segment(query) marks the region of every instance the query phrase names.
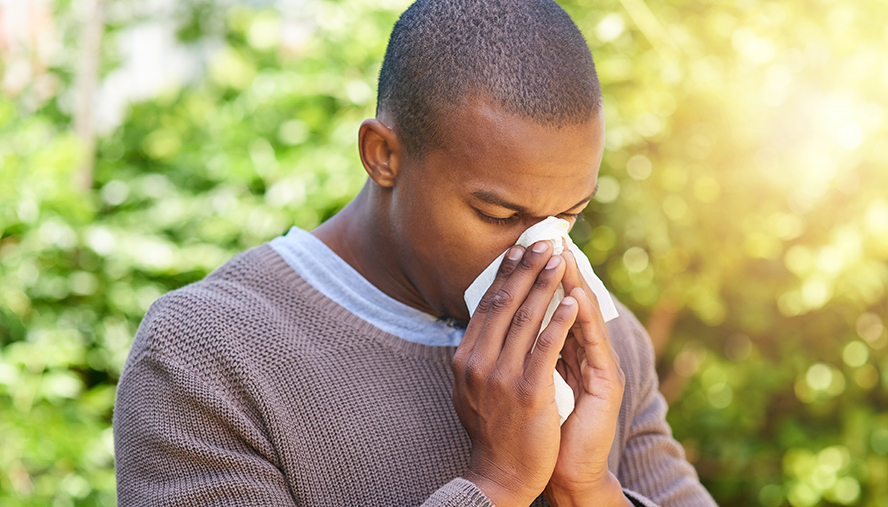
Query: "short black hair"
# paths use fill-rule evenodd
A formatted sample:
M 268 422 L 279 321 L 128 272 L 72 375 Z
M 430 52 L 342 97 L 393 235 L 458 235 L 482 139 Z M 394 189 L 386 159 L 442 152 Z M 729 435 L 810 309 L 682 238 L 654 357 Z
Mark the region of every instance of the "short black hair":
M 594 117 L 601 105 L 601 92 L 591 53 L 583 36 L 568 14 L 552 0 L 418 0 L 403 13 L 393 28 L 379 77 L 377 105 L 377 115 L 384 112 L 390 115 L 399 138 L 409 153 L 420 156 L 443 142 L 441 119 L 444 114 L 474 94 L 497 103 L 507 111 L 546 126 L 560 127 L 585 123 Z

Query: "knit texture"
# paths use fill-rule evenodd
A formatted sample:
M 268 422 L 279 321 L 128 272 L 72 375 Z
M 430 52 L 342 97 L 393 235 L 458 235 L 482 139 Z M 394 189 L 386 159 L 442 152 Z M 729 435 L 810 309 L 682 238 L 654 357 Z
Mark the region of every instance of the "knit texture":
M 114 423 L 119 506 L 228 506 L 363 505 L 490 506 L 490 502 L 473 483 L 460 478 L 469 461 L 470 442 L 453 409 L 451 361 L 456 347 L 436 347 L 406 341 L 378 329 L 345 310 L 309 285 L 267 244 L 238 255 L 202 281 L 162 296 L 149 310 L 140 327 L 119 383 Z M 643 329 L 627 309 L 620 307 L 621 316 L 607 324 L 626 376 L 626 390 L 609 464 L 636 505 L 690 507 L 715 505 L 700 484 L 664 420 L 666 405 L 657 391 L 651 346 Z M 541 497 L 532 505 L 546 505 Z

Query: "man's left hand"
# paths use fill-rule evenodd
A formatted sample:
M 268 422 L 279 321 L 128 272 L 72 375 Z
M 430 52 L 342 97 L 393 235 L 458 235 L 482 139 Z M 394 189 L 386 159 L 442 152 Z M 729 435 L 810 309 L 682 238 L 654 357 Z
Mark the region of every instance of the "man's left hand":
M 599 309 L 597 298 L 582 278 L 573 255 L 566 248 L 563 254 L 567 268 L 562 280 L 565 292 L 577 300 L 579 308 L 576 320 L 567 338 L 557 369 L 574 391 L 575 409 L 561 427 L 560 448 L 555 468 L 544 494 L 549 504 L 560 507 L 575 505 L 618 506 L 631 506 L 615 476 L 608 470 L 607 459 L 612 446 L 623 395 L 625 380 L 617 355 L 612 346 L 606 325 Z

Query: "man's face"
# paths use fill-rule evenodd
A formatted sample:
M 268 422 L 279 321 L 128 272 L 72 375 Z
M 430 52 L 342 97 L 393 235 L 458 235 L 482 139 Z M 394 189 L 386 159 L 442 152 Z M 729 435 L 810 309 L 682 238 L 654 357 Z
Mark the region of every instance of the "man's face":
M 564 218 L 572 224 L 594 194 L 604 141 L 604 120 L 600 112 L 586 124 L 561 128 L 546 127 L 507 113 L 483 100 L 471 100 L 447 117 L 444 147 L 428 152 L 422 159 L 404 158 L 392 195 L 392 226 L 395 239 L 403 254 L 399 265 L 422 296 L 440 316 L 468 321 L 469 317 L 463 298 L 464 290 L 493 260 L 514 243 L 524 230 L 549 216 Z

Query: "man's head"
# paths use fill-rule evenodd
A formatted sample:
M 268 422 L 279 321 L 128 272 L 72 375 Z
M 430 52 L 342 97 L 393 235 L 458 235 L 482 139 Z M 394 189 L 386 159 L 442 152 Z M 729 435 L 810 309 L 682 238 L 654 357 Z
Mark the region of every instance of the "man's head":
M 390 120 L 402 143 L 411 154 L 419 156 L 441 145 L 445 134 L 444 116 L 471 95 L 483 95 L 508 112 L 531 120 L 541 125 L 558 127 L 586 122 L 601 106 L 601 93 L 591 54 L 581 33 L 565 11 L 552 0 L 418 0 L 403 13 L 393 29 L 379 78 L 377 117 L 384 116 Z
M 381 75 L 378 119 L 365 120 L 358 135 L 362 161 L 372 181 L 364 190 L 357 232 L 368 237 L 372 258 L 362 273 L 385 292 L 403 302 L 442 317 L 469 320 L 462 294 L 474 278 L 527 228 L 550 215 L 574 221 L 595 192 L 605 136 L 600 92 L 589 49 L 577 28 L 559 6 L 547 0 L 420 0 L 406 11 L 394 29 Z

